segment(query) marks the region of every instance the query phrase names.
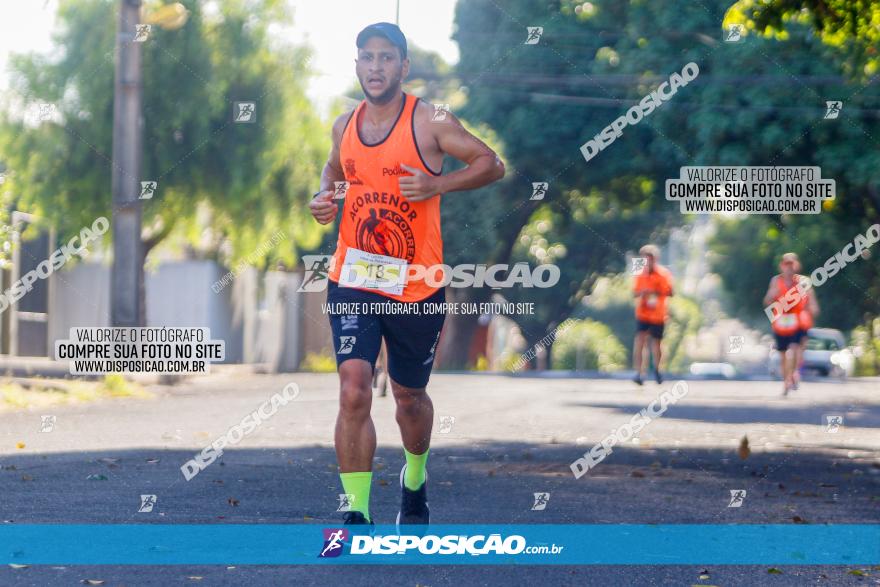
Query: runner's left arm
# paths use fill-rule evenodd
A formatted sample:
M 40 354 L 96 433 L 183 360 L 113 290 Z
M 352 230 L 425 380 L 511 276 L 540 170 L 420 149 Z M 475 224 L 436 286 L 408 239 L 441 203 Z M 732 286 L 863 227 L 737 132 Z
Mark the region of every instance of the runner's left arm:
M 673 287 L 673 283 L 671 275 L 667 275 L 665 282 L 665 295 L 668 297 L 672 297 L 674 294 Z
M 466 130 L 454 115 L 448 113 L 444 123 L 431 125 L 437 149 L 465 163 L 467 167 L 445 175 L 431 176 L 417 169 L 402 165 L 402 167 L 413 175 L 399 178 L 402 194 L 412 201 L 421 201 L 440 193 L 477 189 L 502 178 L 505 173 L 504 164 L 493 150 Z

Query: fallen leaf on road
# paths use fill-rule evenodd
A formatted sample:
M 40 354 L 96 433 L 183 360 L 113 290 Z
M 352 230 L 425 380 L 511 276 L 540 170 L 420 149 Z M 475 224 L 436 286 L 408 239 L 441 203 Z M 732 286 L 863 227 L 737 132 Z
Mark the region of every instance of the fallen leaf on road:
M 84 579 L 80 581 L 80 582 L 84 584 L 93 585 L 102 585 L 106 582 L 104 580 L 90 579 Z
M 744 460 L 748 458 L 751 453 L 747 436 L 743 436 L 741 441 L 737 452 L 740 459 Z
M 146 462 L 150 464 L 156 464 L 160 462 L 160 458 L 150 458 L 145 460 L 147 461 Z
M 305 515 L 307 516 L 303 516 L 303 520 L 312 520 L 315 518 Z
M 782 571 L 776 568 L 769 568 L 767 571 L 768 574 L 783 574 Z
M 869 576 L 868 573 L 858 569 L 854 569 L 847 571 L 847 575 L 848 574 L 856 576 L 865 577 Z
M 389 485 L 388 481 L 384 479 L 380 479 L 377 483 L 381 486 L 387 486 Z
M 809 523 L 806 520 L 799 516 L 795 515 L 792 519 L 794 523 L 801 524 L 805 524 Z
M 32 481 L 33 479 L 34 478 L 30 475 L 25 474 L 21 476 L 22 481 Z
M 232 498 L 228 498 L 228 504 L 234 507 L 239 505 L 240 501 L 237 499 Z
M 15 564 L 10 563 L 9 566 L 10 567 L 14 569 L 21 569 L 28 568 L 29 565 Z
M 87 476 L 86 480 L 95 481 L 103 481 L 108 480 L 108 478 L 102 474 L 91 474 Z
M 190 576 L 186 578 L 190 579 L 188 580 L 199 581 L 203 579 L 203 577 L 201 576 Z
M 374 470 L 376 471 L 380 471 L 385 469 L 386 467 L 386 465 L 382 463 L 376 463 L 374 466 Z
M 636 470 L 633 470 L 630 475 L 631 477 L 640 478 L 644 478 L 645 474 L 640 471 Z
M 22 442 L 18 442 L 16 445 L 16 448 L 19 449 L 24 449 L 26 445 Z

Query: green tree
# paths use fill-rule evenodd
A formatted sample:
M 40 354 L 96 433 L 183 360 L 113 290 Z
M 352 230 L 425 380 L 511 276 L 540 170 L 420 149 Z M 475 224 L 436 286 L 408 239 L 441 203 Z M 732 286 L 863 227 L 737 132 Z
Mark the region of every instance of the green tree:
M 732 5 L 725 18 L 726 23 L 741 23 L 760 34 L 783 36 L 792 25 L 810 25 L 825 43 L 840 50 L 844 58 L 841 63 L 844 70 L 856 77 L 869 77 L 878 73 L 880 69 L 880 3 L 876 0 L 757 0 L 740 0 Z
M 143 46 L 143 180 L 158 181 L 156 196 L 144 204 L 145 255 L 174 229 L 193 240 L 204 240 L 206 224 L 210 226 L 211 256 L 225 249 L 229 263 L 249 255 L 279 229 L 292 236 L 285 246 L 268 251 L 263 261 L 295 262 L 297 247 L 315 246 L 322 234 L 306 209 L 329 144 L 326 129 L 304 94 L 308 54 L 305 49 L 286 44 L 270 34 L 270 26 L 290 24 L 290 15 L 282 0 L 220 0 L 209 14 L 200 1 L 188 0 L 189 20 L 182 29 L 165 31 L 155 25 Z M 50 219 L 63 239 L 112 209 L 110 190 L 117 2 L 109 0 L 65 0 L 60 4 L 54 40 L 62 54 L 56 61 L 39 55 L 15 55 L 11 61 L 12 90 L 0 118 L 0 158 L 8 168 L 3 203 Z M 53 103 L 59 117 L 36 124 L 20 114 L 40 103 Z M 256 123 L 233 123 L 233 102 L 256 102 Z
M 870 81 L 840 74 L 852 57 L 852 43 L 819 43 L 810 19 L 786 17 L 784 34 L 751 35 L 725 49 L 738 57 L 739 71 L 748 85 L 738 87 L 713 86 L 707 97 L 712 104 L 738 104 L 729 117 L 718 117 L 700 130 L 710 139 L 702 151 L 708 164 L 820 165 L 822 176 L 836 181 L 837 199 L 824 202 L 821 215 L 761 216 L 717 222 L 718 230 L 712 244 L 712 267 L 722 278 L 731 312 L 769 331 L 762 303 L 770 277 L 778 272 L 779 257 L 788 250 L 799 253 L 805 273 L 809 273 L 880 219 L 880 156 L 877 148 L 880 129 L 876 107 L 880 93 Z M 879 314 L 880 270 L 873 258 L 855 261 L 815 293 L 823 310 L 818 324 L 847 330 L 861 324 L 868 324 Z M 774 7 L 795 6 L 803 3 L 770 2 L 753 8 L 763 15 L 747 26 L 762 30 Z M 772 55 L 773 74 L 784 74 L 791 83 L 747 83 L 768 69 L 768 55 Z M 839 119 L 823 120 L 825 100 L 841 100 L 844 106 Z M 737 21 L 736 9 L 744 9 L 740 2 L 727 15 L 725 22 Z M 851 3 L 852 14 L 863 17 L 858 3 Z M 833 10 L 840 3 L 830 2 L 827 10 Z
M 602 323 L 587 319 L 585 320 L 573 320 L 573 325 L 562 332 L 555 341 L 552 348 L 552 365 L 554 369 L 567 370 L 597 370 L 607 372 L 619 371 L 627 368 L 627 350 L 614 335 L 609 327 Z

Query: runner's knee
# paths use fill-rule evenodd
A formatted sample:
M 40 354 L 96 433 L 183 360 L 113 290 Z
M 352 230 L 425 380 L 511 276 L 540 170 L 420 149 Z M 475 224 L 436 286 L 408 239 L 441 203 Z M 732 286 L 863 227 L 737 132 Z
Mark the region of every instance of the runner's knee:
M 347 384 L 343 383 L 340 392 L 340 412 L 346 415 L 368 415 L 370 410 L 372 395 L 372 391 L 369 383 L 365 386 L 358 383 L 351 383 Z
M 358 365 L 356 361 L 346 361 L 339 368 L 340 382 L 340 411 L 345 414 L 368 414 L 370 409 L 372 396 L 371 379 L 371 373 L 368 364 Z
M 420 404 L 428 399 L 425 388 L 411 388 L 400 385 L 392 380 L 392 391 L 397 407 L 404 410 L 416 408 Z

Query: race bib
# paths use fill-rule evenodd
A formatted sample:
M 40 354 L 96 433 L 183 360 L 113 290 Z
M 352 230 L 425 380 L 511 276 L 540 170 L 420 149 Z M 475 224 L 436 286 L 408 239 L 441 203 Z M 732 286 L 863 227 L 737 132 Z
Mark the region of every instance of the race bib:
M 346 252 L 340 277 L 339 285 L 343 287 L 354 287 L 373 290 L 378 290 L 396 295 L 402 294 L 405 287 L 405 277 L 408 264 L 406 260 L 388 256 L 366 252 L 349 246 Z
M 655 294 L 649 294 L 645 299 L 646 306 L 653 309 L 657 306 L 659 297 Z
M 784 329 L 788 329 L 796 327 L 799 325 L 798 318 L 797 314 L 782 314 L 778 319 L 779 325 Z

